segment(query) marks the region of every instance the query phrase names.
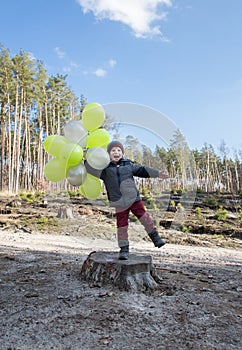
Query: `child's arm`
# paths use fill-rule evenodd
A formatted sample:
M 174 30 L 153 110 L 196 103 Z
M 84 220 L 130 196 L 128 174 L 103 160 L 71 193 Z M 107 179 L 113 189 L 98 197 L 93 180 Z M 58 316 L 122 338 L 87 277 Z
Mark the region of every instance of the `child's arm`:
M 159 170 L 152 168 L 135 164 L 133 164 L 133 175 L 138 177 L 147 178 L 155 178 L 160 177 L 158 178 L 166 179 L 170 177 L 168 174 L 161 170 Z
M 88 173 L 98 178 L 101 178 L 102 180 L 102 170 L 95 169 L 91 167 L 87 161 L 85 161 L 85 165 L 87 172 Z

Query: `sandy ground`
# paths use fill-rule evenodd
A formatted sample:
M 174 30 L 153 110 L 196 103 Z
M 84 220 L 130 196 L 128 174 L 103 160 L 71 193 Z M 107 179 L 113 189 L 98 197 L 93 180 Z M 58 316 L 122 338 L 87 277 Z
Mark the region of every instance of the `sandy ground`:
M 161 249 L 154 248 L 150 242 L 131 242 L 131 252 L 151 255 L 159 276 L 163 279 L 161 289 L 150 292 L 125 292 L 108 285 L 101 288 L 91 288 L 80 276 L 81 267 L 90 252 L 99 250 L 117 251 L 116 240 L 43 234 L 31 234 L 6 230 L 0 232 L 0 346 L 0 350 L 47 349 L 108 349 L 112 350 L 175 349 L 200 349 L 237 350 L 242 348 L 242 311 L 241 296 L 242 250 L 236 249 L 214 248 L 168 244 Z

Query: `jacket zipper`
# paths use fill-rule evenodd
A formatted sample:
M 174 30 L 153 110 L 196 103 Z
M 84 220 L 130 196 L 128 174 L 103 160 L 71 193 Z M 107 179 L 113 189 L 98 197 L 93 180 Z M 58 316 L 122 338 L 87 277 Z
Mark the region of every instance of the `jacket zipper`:
M 119 164 L 116 166 L 117 172 L 118 181 L 119 187 L 121 183 L 120 178 L 120 173 L 119 169 L 120 165 Z

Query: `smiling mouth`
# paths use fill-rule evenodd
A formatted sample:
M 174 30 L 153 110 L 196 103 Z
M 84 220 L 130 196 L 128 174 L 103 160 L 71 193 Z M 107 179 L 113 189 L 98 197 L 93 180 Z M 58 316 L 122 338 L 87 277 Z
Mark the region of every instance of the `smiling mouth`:
M 119 159 L 121 157 L 118 155 L 114 155 L 114 159 Z

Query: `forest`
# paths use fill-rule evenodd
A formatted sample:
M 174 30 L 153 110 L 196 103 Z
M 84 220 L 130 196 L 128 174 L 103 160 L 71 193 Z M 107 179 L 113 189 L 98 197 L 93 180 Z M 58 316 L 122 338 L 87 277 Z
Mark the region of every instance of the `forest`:
M 67 75 L 48 76 L 43 62 L 34 58 L 27 52 L 20 50 L 18 54 L 12 56 L 10 50 L 0 46 L 0 133 L 1 137 L 0 150 L 0 190 L 17 195 L 19 191 L 54 190 L 67 189 L 71 186 L 65 181 L 58 183 L 51 183 L 44 178 L 44 168 L 50 157 L 44 150 L 43 142 L 48 135 L 56 134 L 61 135 L 64 126 L 69 120 L 76 119 L 80 121 L 83 109 L 87 103 L 87 99 L 83 94 L 78 97 L 67 84 Z M 205 143 L 201 150 L 189 149 L 183 134 L 179 130 L 174 136 L 167 148 L 157 145 L 155 150 L 151 150 L 148 146 L 139 143 L 137 136 L 127 135 L 123 141 L 127 157 L 145 165 L 167 170 L 173 180 L 172 187 L 184 189 L 192 185 L 205 192 L 212 192 L 217 191 L 241 195 L 242 189 L 242 149 L 236 150 L 231 150 L 227 147 L 226 142 L 222 140 L 217 154 L 212 145 Z M 106 117 L 105 126 L 115 137 L 119 138 L 118 130 L 112 124 L 112 118 Z M 229 156 L 232 151 L 233 157 Z
M 122 140 L 118 127 L 113 124 L 112 116 L 107 115 L 102 127 L 124 143 L 126 157 L 144 165 L 168 171 L 170 180 L 148 179 L 137 179 L 144 202 L 167 244 L 161 250 L 154 247 L 138 219 L 130 216 L 131 262 L 140 256 L 152 259 L 157 273 L 158 289 L 137 291 L 124 291 L 112 285 L 114 278 L 110 278 L 111 284 L 101 285 L 86 281 L 81 275 L 81 269 L 88 256 L 97 251 L 110 252 L 115 259 L 117 248 L 114 210 L 108 208 L 105 193 L 93 202 L 81 195 L 79 188 L 70 185 L 67 180 L 52 182 L 45 178 L 44 169 L 51 156 L 44 150 L 43 142 L 50 135 L 62 135 L 64 127 L 69 120 L 81 120 L 84 107 L 89 103 L 83 93 L 78 98 L 68 85 L 66 75 L 48 76 L 43 62 L 35 59 L 27 52 L 21 51 L 13 57 L 8 49 L 0 46 L 0 193 L 1 197 L 0 216 L 0 272 L 0 296 L 1 314 L 0 329 L 1 349 L 136 349 L 199 349 L 236 350 L 241 348 L 241 287 L 242 159 L 242 149 L 232 150 L 222 141 L 217 155 L 212 145 L 205 143 L 202 149 L 190 149 L 182 133 L 177 129 L 166 148 L 157 144 L 154 150 L 139 142 L 138 135 L 127 135 Z M 107 260 L 106 265 L 113 266 L 112 260 Z

